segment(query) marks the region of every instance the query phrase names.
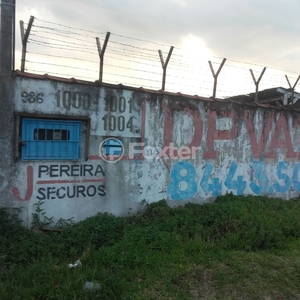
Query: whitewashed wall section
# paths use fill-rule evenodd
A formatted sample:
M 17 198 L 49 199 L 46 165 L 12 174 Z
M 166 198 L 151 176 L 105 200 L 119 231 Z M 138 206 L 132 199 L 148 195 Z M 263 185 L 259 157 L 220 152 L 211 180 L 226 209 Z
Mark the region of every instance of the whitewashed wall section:
M 146 200 L 150 202 L 168 198 L 170 204 L 178 205 L 187 201 L 204 202 L 224 193 L 261 195 L 266 194 L 287 199 L 298 196 L 300 189 L 299 135 L 300 123 L 299 115 L 286 112 L 236 106 L 229 104 L 153 94 L 85 85 L 62 83 L 51 81 L 21 78 L 16 78 L 15 99 L 15 111 L 21 113 L 33 113 L 40 117 L 44 115 L 82 117 L 90 117 L 91 121 L 89 152 L 89 158 L 86 162 L 84 158 L 76 162 L 27 162 L 17 161 L 16 166 L 15 187 L 12 192 L 15 199 L 28 207 L 28 215 L 32 212 L 32 205 L 40 200 L 44 201 L 48 212 L 58 218 L 74 217 L 77 221 L 101 211 L 122 215 L 138 209 L 139 202 Z M 99 146 L 106 137 L 114 137 L 120 139 L 124 146 L 124 156 L 118 161 L 114 163 L 104 161 L 99 155 Z
M 68 84 L 49 81 L 21 78 L 15 78 L 15 109 L 16 113 L 39 118 L 45 117 L 62 118 L 67 116 L 74 119 L 81 117 L 90 117 L 90 139 L 88 160 L 85 160 L 85 152 L 79 161 L 17 161 L 12 195 L 21 205 L 27 208 L 28 219 L 35 208 L 33 205 L 39 201 L 44 201 L 43 205 L 48 214 L 56 219 L 73 217 L 77 221 L 93 215 L 99 211 L 105 211 L 119 215 L 138 209 L 143 184 L 133 184 L 137 169 L 140 177 L 139 162 L 126 160 L 126 153 L 123 160 L 114 164 L 105 162 L 99 155 L 99 146 L 106 137 L 118 137 L 127 146 L 132 141 L 141 141 L 144 134 L 144 125 L 142 120 L 145 115 L 143 110 L 145 97 L 143 93 L 75 84 Z M 84 142 L 88 136 L 84 133 Z

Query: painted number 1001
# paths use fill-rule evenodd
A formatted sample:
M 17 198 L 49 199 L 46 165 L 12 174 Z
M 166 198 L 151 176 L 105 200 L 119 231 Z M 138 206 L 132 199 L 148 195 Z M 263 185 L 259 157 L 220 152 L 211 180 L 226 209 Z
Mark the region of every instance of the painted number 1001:
M 114 96 L 110 96 L 112 97 L 105 97 L 105 111 L 116 112 L 124 113 L 126 110 L 128 104 L 129 112 L 130 113 L 132 113 L 133 109 L 133 100 L 131 97 L 127 102 L 126 99 L 124 97 L 120 97 L 118 98 Z
M 132 114 L 133 108 L 133 99 L 126 100 L 124 97 L 118 97 L 112 96 L 110 97 L 105 97 L 105 111 L 110 113 L 109 114 L 105 114 L 102 119 L 104 124 L 104 131 L 114 131 L 118 130 L 118 131 L 122 132 L 128 128 L 130 132 L 134 132 L 133 120 L 133 116 L 130 116 L 128 120 L 125 115 L 121 115 L 127 111 Z M 119 116 L 116 116 L 111 113 L 118 113 Z

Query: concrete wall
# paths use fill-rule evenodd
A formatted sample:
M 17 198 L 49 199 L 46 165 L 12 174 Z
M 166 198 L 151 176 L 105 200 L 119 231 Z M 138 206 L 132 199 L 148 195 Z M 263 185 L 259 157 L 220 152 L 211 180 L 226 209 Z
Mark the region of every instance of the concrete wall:
M 211 201 L 217 196 L 228 193 L 241 194 L 266 195 L 288 199 L 298 196 L 300 190 L 299 163 L 300 142 L 299 138 L 300 116 L 292 112 L 240 105 L 224 101 L 213 101 L 209 99 L 196 99 L 173 95 L 147 93 L 142 90 L 132 90 L 115 87 L 101 87 L 89 84 L 71 83 L 22 77 L 16 77 L 14 81 L 14 94 L 15 116 L 17 121 L 24 116 L 83 119 L 85 125 L 83 134 L 82 153 L 79 161 L 23 161 L 18 157 L 17 144 L 13 147 L 16 160 L 12 168 L 13 174 L 6 172 L 7 182 L 11 182 L 11 187 L 2 202 L 8 201 L 11 206 L 23 207 L 23 218 L 29 225 L 38 201 L 44 201 L 43 206 L 48 217 L 81 220 L 98 212 L 107 212 L 119 215 L 136 212 L 143 200 L 150 202 L 166 199 L 170 205 L 182 205 L 190 201 L 200 203 Z M 100 146 L 107 137 L 117 138 L 122 141 L 124 148 L 123 156 L 105 156 Z M 14 133 L 17 140 L 22 128 L 15 124 Z

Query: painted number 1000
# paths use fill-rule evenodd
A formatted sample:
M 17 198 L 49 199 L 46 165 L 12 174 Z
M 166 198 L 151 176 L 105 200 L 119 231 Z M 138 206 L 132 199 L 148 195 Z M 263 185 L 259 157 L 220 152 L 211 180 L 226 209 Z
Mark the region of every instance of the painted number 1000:
M 61 92 L 59 89 L 55 94 L 55 96 L 57 107 L 62 107 L 69 110 L 71 108 L 82 109 L 86 110 L 90 109 L 91 105 L 91 97 L 89 93 L 75 92 L 67 91 Z

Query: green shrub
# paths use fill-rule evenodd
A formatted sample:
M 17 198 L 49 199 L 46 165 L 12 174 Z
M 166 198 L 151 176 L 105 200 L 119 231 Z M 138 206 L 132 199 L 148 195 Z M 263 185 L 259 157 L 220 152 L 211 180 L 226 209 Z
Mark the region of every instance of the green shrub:
M 25 228 L 21 224 L 22 222 L 18 219 L 16 215 L 9 215 L 5 209 L 0 209 L 0 228 L 1 232 L 0 237 L 0 257 L 2 258 L 2 262 L 7 263 L 19 263 L 17 264 L 31 263 L 39 260 L 49 254 L 48 249 L 50 244 L 48 238 L 42 235 L 36 234 Z
M 288 201 L 265 197 L 243 196 L 234 196 L 230 194 L 225 196 L 218 197 L 214 203 L 201 205 L 189 203 L 183 207 L 170 208 L 164 200 L 147 205 L 145 212 L 129 217 L 118 217 L 108 214 L 98 214 L 65 229 L 61 232 L 53 232 L 47 236 L 43 234 L 36 234 L 23 227 L 16 215 L 9 215 L 4 209 L 0 209 L 0 259 L 6 263 L 29 263 L 50 257 L 56 257 L 62 260 L 67 259 L 78 259 L 89 246 L 97 249 L 119 245 L 115 247 L 127 249 L 124 253 L 132 253 L 132 258 L 137 248 L 152 251 L 162 251 L 168 254 L 176 246 L 199 237 L 203 241 L 226 249 L 245 250 L 255 250 L 275 248 L 279 249 L 284 247 L 288 242 L 300 238 L 300 200 L 296 199 Z

